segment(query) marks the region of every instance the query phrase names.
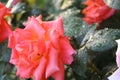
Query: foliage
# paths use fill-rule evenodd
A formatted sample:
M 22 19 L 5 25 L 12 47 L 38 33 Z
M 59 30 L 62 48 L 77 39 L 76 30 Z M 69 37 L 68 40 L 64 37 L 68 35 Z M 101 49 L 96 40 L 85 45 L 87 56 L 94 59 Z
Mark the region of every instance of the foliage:
M 85 8 L 85 5 L 83 5 L 84 0 L 19 0 L 21 1 L 17 4 L 12 6 L 11 8 L 12 12 L 11 19 L 11 25 L 13 29 L 13 30 L 18 27 L 20 28 L 24 28 L 25 27 L 22 23 L 26 22 L 29 16 L 37 16 L 41 14 L 42 14 L 43 18 L 43 20 L 52 20 L 59 17 L 62 17 L 63 19 L 65 33 L 64 34 L 68 36 L 69 36 L 72 46 L 76 49 L 77 53 L 78 54 L 74 55 L 74 59 L 73 63 L 69 66 L 65 65 L 65 80 L 107 80 L 107 77 L 111 75 L 115 70 L 117 67 L 115 60 L 115 54 L 117 47 L 115 40 L 120 39 L 120 10 L 119 12 L 120 6 L 120 0 L 104 0 L 104 1 L 108 6 L 118 10 L 114 15 L 109 18 L 98 24 L 97 23 L 89 25 L 82 19 L 84 15 L 80 12 Z M 9 63 L 9 61 L 11 54 L 11 50 L 7 48 L 7 41 L 2 42 L 4 43 L 0 43 L 0 80 L 20 80 L 20 79 L 16 74 L 16 67 Z M 7 3 L 7 0 L 2 1 L 0 2 Z M 25 80 L 32 80 L 32 78 L 28 79 Z M 51 77 L 49 80 L 53 80 Z

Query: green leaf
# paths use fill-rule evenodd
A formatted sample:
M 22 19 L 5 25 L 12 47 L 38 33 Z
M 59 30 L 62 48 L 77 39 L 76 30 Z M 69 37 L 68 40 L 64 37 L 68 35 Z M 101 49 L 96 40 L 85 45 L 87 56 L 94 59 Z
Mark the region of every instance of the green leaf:
M 7 42 L 4 42 L 0 44 L 1 48 L 0 46 L 0 52 L 1 50 L 0 55 L 0 60 L 5 62 L 9 62 L 10 57 L 11 53 L 11 51 L 12 50 L 8 49 L 7 44 Z
M 72 37 L 70 36 L 78 36 L 79 32 L 80 34 L 81 29 L 87 29 L 85 30 L 89 29 L 89 26 L 82 20 L 83 19 L 78 16 L 80 14 L 80 10 L 75 9 L 77 8 L 72 8 L 70 9 L 69 9 L 61 13 L 60 13 L 59 17 L 60 16 L 63 18 L 64 26 L 65 35 Z
M 2 62 L 1 60 L 0 65 L 0 80 L 18 80 L 16 76 L 15 70 L 13 70 L 13 65 L 9 64 L 11 63 Z
M 0 80 L 1 78 L 2 77 L 5 65 L 5 63 L 0 61 Z
M 104 0 L 104 1 L 108 6 L 113 8 L 116 9 L 120 9 L 120 0 Z
M 81 30 L 80 34 L 82 32 L 83 33 L 84 31 L 85 35 L 80 45 L 80 46 L 84 46 L 89 40 L 91 38 L 91 34 L 92 36 L 97 27 L 96 26 L 98 25 L 94 24 L 88 27 L 90 27 L 90 28 L 85 30 Z M 85 34 L 85 32 L 86 32 L 86 33 Z
M 118 45 L 116 44 L 115 40 L 120 38 L 120 37 L 119 33 L 120 35 L 120 30 L 118 29 L 110 29 L 106 28 L 104 29 L 95 31 L 95 33 L 91 35 L 91 36 L 85 46 L 90 50 L 100 52 L 106 51 L 111 49 L 115 47 L 116 46 Z
M 82 49 L 81 47 L 76 55 L 75 54 L 74 61 L 71 66 L 74 72 L 80 76 L 83 77 L 85 77 L 85 73 L 87 69 L 87 65 L 88 57 L 87 49 L 84 47 Z

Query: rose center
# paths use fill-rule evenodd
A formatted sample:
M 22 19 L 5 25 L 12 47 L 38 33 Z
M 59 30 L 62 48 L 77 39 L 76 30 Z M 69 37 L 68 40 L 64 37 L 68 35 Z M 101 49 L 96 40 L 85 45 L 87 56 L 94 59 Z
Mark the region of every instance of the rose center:
M 38 53 L 31 56 L 31 61 L 37 63 L 39 62 L 43 55 Z

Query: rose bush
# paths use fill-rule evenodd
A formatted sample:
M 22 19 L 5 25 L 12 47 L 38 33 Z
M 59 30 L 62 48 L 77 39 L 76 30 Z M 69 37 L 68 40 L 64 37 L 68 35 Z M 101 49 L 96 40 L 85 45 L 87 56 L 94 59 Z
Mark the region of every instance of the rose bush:
M 4 4 L 0 3 L 0 42 L 4 41 L 8 36 L 9 35 L 11 31 L 11 27 L 10 26 L 5 19 L 6 16 L 10 15 L 10 9 L 6 8 Z
M 72 55 L 76 53 L 75 51 L 70 44 L 68 37 L 64 36 L 64 32 L 63 27 L 62 18 L 60 18 L 54 21 L 47 21 L 45 22 L 41 20 L 41 16 L 37 17 L 38 18 L 33 17 L 29 18 L 28 22 L 24 25 L 27 26 L 23 29 L 17 28 L 10 34 L 8 43 L 8 47 L 12 49 L 12 55 L 11 53 L 10 63 L 14 64 L 16 66 L 17 70 L 17 75 L 21 77 L 22 78 L 31 78 L 29 77 L 33 76 L 34 80 L 47 80 L 47 78 L 52 77 L 56 80 L 64 80 L 64 64 L 68 64 L 68 65 L 72 63 L 73 59 Z
M 114 14 L 115 13 L 115 9 L 113 9 L 107 6 L 103 1 L 104 0 L 87 0 L 87 1 L 83 3 L 88 6 L 81 12 L 86 16 L 82 19 L 85 20 L 88 24 L 97 23 L 95 22 L 100 23 L 104 20 L 108 18 Z

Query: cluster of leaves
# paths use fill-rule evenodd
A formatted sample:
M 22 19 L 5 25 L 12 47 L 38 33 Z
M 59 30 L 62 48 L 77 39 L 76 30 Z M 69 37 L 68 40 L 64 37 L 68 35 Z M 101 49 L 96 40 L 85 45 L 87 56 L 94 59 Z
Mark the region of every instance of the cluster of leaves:
M 11 21 L 13 28 L 20 27 L 20 28 L 24 28 L 24 27 L 23 23 L 26 21 L 29 16 L 37 16 L 41 14 L 42 14 L 44 20 L 50 20 L 54 19 L 58 17 L 63 17 L 64 25 L 65 35 L 69 36 L 71 41 L 72 46 L 76 49 L 77 53 L 74 57 L 74 62 L 70 65 L 72 66 L 65 66 L 66 69 L 65 80 L 107 80 L 107 78 L 116 68 L 115 56 L 115 52 L 117 47 L 117 43 L 114 41 L 120 38 L 120 12 L 118 11 L 110 18 L 104 21 L 98 26 L 98 24 L 89 25 L 89 26 L 82 20 L 83 14 L 81 14 L 81 11 L 85 6 L 82 4 L 84 0 L 20 0 L 20 2 L 13 7 L 12 8 L 12 19 Z M 11 52 L 7 47 L 7 41 L 4 41 L 6 42 L 0 44 L 0 80 L 19 80 L 19 78 L 15 76 L 15 71 L 16 71 L 15 67 L 9 63 L 10 56 Z M 105 3 L 109 6 L 116 9 L 120 9 L 120 1 L 118 0 L 111 0 L 111 2 L 108 0 L 104 0 Z M 5 4 L 7 0 L 4 0 Z M 97 29 L 99 26 L 99 30 Z

